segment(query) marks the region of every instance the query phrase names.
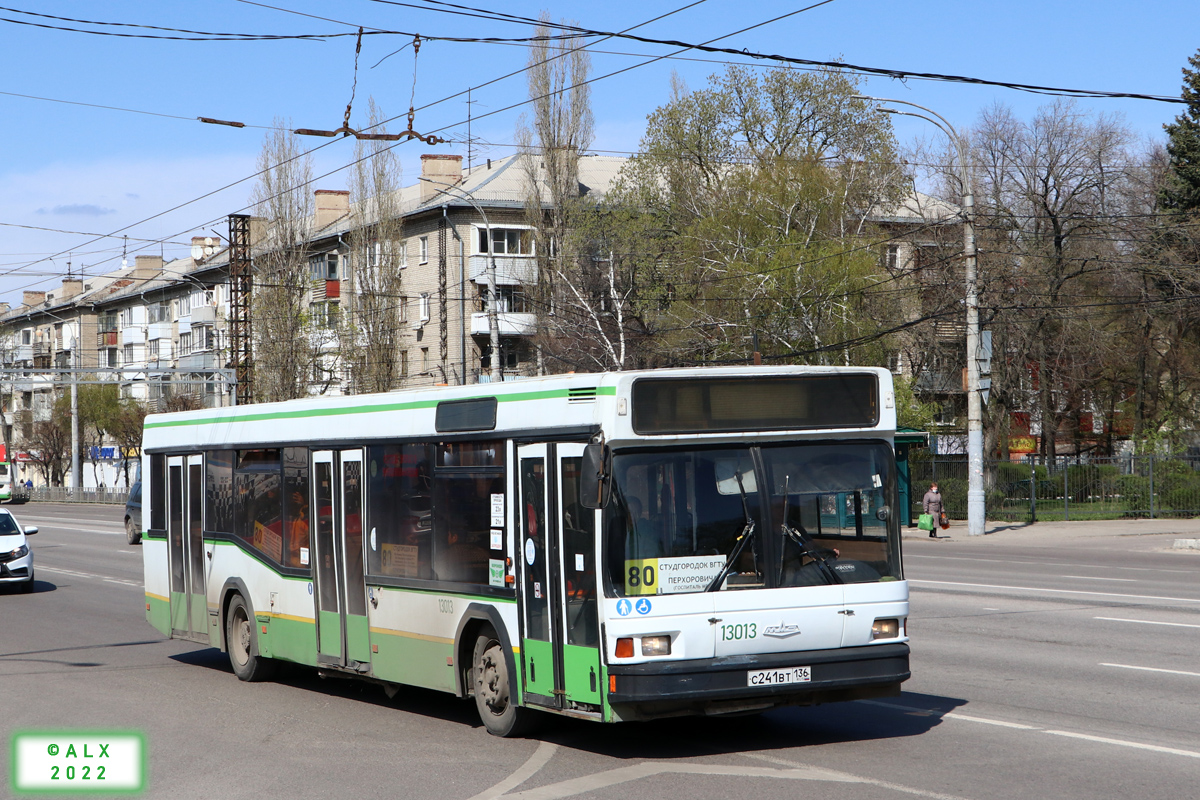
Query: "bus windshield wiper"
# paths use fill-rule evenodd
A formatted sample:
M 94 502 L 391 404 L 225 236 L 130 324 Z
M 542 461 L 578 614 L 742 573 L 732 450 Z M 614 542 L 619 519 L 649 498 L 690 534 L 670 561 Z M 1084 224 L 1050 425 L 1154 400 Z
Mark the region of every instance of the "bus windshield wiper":
M 745 548 L 752 538 L 757 525 L 749 513 L 745 492 L 740 473 L 735 470 L 735 475 L 738 485 L 742 503 L 745 522 L 744 526 L 722 570 L 704 591 L 709 592 L 717 590 L 727 577 Z M 758 568 L 757 555 L 755 553 L 754 562 L 756 573 Z
M 781 525 L 782 532 L 800 547 L 801 555 L 808 554 L 817 562 L 822 573 L 830 583 L 839 584 L 845 583 L 838 573 L 830 565 L 817 546 L 804 538 L 802 534 L 785 523 Z

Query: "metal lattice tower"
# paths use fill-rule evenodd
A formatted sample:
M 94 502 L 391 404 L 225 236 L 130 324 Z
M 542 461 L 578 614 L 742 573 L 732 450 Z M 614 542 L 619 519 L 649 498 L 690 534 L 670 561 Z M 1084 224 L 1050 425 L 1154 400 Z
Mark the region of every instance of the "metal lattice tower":
M 228 366 L 235 371 L 236 387 L 236 403 L 240 405 L 253 403 L 253 380 L 251 344 L 252 340 L 251 302 L 252 292 L 252 268 L 250 254 L 250 215 L 230 214 L 229 218 L 230 320 L 230 361 Z

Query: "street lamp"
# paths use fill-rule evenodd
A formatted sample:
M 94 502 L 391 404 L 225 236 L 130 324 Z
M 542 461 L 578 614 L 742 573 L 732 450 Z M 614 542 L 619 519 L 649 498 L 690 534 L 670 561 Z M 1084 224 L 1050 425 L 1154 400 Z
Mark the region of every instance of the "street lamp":
M 936 119 L 920 114 L 879 106 L 878 110 L 885 113 L 915 117 L 933 124 L 949 137 L 958 154 L 963 189 L 962 212 L 964 223 L 964 238 L 963 249 L 966 277 L 966 324 L 968 427 L 968 484 L 967 503 L 969 535 L 983 535 L 985 531 L 985 496 L 983 482 L 983 455 L 982 408 L 980 392 L 979 355 L 978 281 L 974 226 L 974 202 L 968 155 L 964 143 L 954 128 L 945 118 L 928 108 L 908 101 L 856 95 L 853 99 L 908 105 L 933 115 Z
M 470 194 L 456 185 L 436 181 L 422 176 L 420 180 L 431 184 L 439 194 L 443 194 L 449 197 L 457 197 L 464 200 L 480 213 L 487 231 L 488 251 L 488 264 L 487 268 L 489 300 L 488 317 L 491 352 L 490 359 L 490 378 L 492 382 L 502 382 L 499 355 L 499 333 L 497 311 L 498 302 L 497 293 L 497 272 L 494 254 L 494 245 L 491 226 L 486 213 Z M 457 189 L 459 195 L 451 195 L 448 189 Z

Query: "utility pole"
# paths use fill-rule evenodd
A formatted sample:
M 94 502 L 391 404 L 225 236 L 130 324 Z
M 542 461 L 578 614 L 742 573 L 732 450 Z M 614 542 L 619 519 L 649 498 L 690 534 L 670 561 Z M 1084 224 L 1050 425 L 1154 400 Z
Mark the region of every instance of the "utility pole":
M 908 101 L 856 95 L 853 99 L 908 105 L 932 114 L 937 120 L 923 115 L 879 106 L 878 110 L 885 113 L 915 117 L 927 121 L 946 133 L 957 152 L 960 164 L 962 187 L 963 249 L 965 277 L 968 435 L 968 490 L 967 494 L 968 534 L 973 536 L 985 534 L 986 507 L 983 480 L 983 455 L 982 404 L 980 395 L 978 289 L 978 279 L 974 223 L 975 219 L 973 188 L 971 178 L 969 156 L 962 140 L 953 127 L 945 118 L 928 108 Z

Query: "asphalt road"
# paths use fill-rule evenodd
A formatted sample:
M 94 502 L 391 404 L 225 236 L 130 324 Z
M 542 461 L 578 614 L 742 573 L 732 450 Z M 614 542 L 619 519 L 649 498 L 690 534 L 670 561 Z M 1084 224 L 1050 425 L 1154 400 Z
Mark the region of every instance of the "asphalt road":
M 1200 553 L 1168 552 L 1174 535 L 1123 536 L 1114 525 L 1094 535 L 1081 526 L 1003 531 L 983 539 L 905 540 L 906 571 L 912 586 L 912 677 L 898 699 L 789 710 L 736 719 L 688 719 L 608 726 L 550 718 L 535 740 L 500 740 L 485 734 L 470 703 L 432 692 L 408 689 L 389 701 L 377 686 L 317 678 L 311 670 L 287 669 L 274 683 L 246 684 L 235 679 L 223 654 L 185 642 L 165 640 L 144 622 L 140 549 L 124 543 L 120 507 L 39 504 L 13 508 L 21 523 L 42 528 L 33 541 L 38 581 L 36 593 L 0 595 L 0 732 L 6 742 L 15 730 L 62 728 L 136 729 L 145 732 L 150 753 L 150 798 L 385 797 L 491 800 L 495 798 L 619 797 L 623 800 L 815 797 L 851 800 L 895 798 L 1195 798 L 1200 784 Z M 0 745 L 5 771 L 9 747 Z

